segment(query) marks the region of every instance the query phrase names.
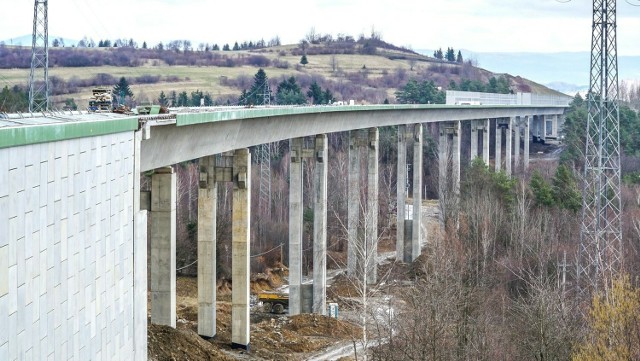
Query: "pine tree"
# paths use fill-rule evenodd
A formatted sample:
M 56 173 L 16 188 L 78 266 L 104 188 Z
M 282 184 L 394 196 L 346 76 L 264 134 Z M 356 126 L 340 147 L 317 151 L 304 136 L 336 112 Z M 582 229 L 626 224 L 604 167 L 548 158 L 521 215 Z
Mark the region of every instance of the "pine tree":
M 133 92 L 132 92 L 128 83 L 125 77 L 121 77 L 118 83 L 114 86 L 113 91 L 113 95 L 114 93 L 116 97 L 118 97 L 119 104 L 123 105 L 125 102 L 126 97 L 133 97 Z
M 161 92 L 158 99 L 158 103 L 162 106 L 166 107 L 168 104 L 168 100 L 164 92 L 165 91 L 161 91 Z
M 308 60 L 306 55 L 303 54 L 301 58 L 300 63 L 301 64 L 304 66 L 306 66 L 307 63 L 308 65 Z
M 288 79 L 283 81 L 278 85 L 276 93 L 276 102 L 279 104 L 292 105 L 296 105 L 305 104 L 307 100 L 306 99 L 301 89 L 297 83 L 295 77 L 292 76 Z
M 310 86 L 309 90 L 307 92 L 307 97 L 312 98 L 312 104 L 316 105 L 321 104 L 322 104 L 324 99 L 323 97 L 323 93 L 321 87 L 316 83 L 318 82 L 314 81 L 313 82 Z
M 456 58 L 456 62 L 459 63 L 463 63 L 463 57 L 461 51 L 459 50 Z
M 237 51 L 241 49 L 240 48 L 238 43 L 237 40 L 234 44 L 232 51 L 233 49 L 233 51 Z

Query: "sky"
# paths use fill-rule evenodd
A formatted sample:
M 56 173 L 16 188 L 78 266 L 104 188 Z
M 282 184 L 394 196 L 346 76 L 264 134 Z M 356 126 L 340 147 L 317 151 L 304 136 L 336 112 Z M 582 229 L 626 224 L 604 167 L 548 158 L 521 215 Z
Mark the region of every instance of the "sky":
M 122 0 L 97 1 L 75 0 L 50 0 L 49 5 L 49 36 L 80 40 L 85 36 L 96 41 L 103 39 L 132 38 L 140 44 L 145 40 L 151 47 L 159 42 L 182 39 L 190 40 L 195 47 L 202 42 L 222 44 L 279 37 L 284 45 L 299 42 L 312 29 L 321 34 L 370 35 L 373 29 L 387 42 L 417 50 L 453 47 L 478 52 L 574 52 L 590 50 L 591 34 L 591 0 L 572 0 L 568 2 L 557 0 L 336 0 L 220 1 L 190 0 Z M 10 39 L 32 34 L 33 0 L 0 0 L 0 40 L 10 43 Z M 640 27 L 640 0 L 618 0 L 618 55 L 640 55 L 640 43 L 636 40 Z

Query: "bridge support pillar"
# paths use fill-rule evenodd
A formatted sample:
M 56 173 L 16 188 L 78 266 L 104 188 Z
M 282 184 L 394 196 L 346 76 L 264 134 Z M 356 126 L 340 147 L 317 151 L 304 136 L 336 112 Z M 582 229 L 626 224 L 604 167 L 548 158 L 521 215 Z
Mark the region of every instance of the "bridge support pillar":
M 423 128 L 422 124 L 415 124 L 413 134 L 414 138 L 413 161 L 413 211 L 412 234 L 412 238 L 411 263 L 421 254 L 421 233 L 422 196 L 421 198 L 423 165 Z
M 527 171 L 529 166 L 529 154 L 530 132 L 530 122 L 532 118 L 531 116 L 525 116 L 524 119 L 524 142 L 523 159 L 524 157 L 523 163 L 524 171 Z
M 490 123 L 490 119 L 486 119 L 485 121 L 484 119 L 483 134 L 483 160 L 486 165 L 489 166 L 489 160 L 490 162 L 489 153 L 489 143 L 490 145 L 489 137 Z
M 515 118 L 512 117 L 508 119 L 508 123 L 506 131 L 506 139 L 505 162 L 505 169 L 507 176 L 511 177 L 512 173 L 512 154 L 513 150 L 512 143 L 514 124 Z
M 404 253 L 405 235 L 404 228 L 407 185 L 407 175 L 406 152 L 407 141 L 406 136 L 406 125 L 398 125 L 398 143 L 397 150 L 398 154 L 397 165 L 397 213 L 396 228 L 397 232 L 396 249 L 396 259 L 399 261 L 405 261 Z
M 471 133 L 470 154 L 470 162 L 474 162 L 473 161 L 478 155 L 478 121 L 476 120 L 471 120 Z
M 502 128 L 499 119 L 495 119 L 495 161 L 494 165 L 495 167 L 495 172 L 500 172 L 502 164 Z
M 360 171 L 361 169 L 360 162 L 361 140 L 361 130 L 353 130 L 349 132 L 350 136 L 349 159 L 348 192 L 348 251 L 347 268 L 349 276 L 358 276 L 357 270 L 362 265 L 358 262 L 362 255 L 362 249 L 361 240 L 358 236 L 359 232 L 361 203 L 360 190 Z
M 217 185 L 215 175 L 215 156 L 208 156 L 200 159 L 200 174 L 198 198 L 197 248 L 198 258 L 197 272 L 198 290 L 198 334 L 205 337 L 214 337 L 216 333 L 216 223 L 217 201 Z
M 379 212 L 378 201 L 378 193 L 379 177 L 378 172 L 379 166 L 378 162 L 379 150 L 379 132 L 378 128 L 370 128 L 368 131 L 368 178 L 367 197 L 366 234 L 365 238 L 366 246 L 366 282 L 374 285 L 377 281 L 377 259 L 378 231 L 378 216 Z
M 327 232 L 327 185 L 328 163 L 328 143 L 326 134 L 316 135 L 315 142 L 315 157 L 316 161 L 314 179 L 314 233 L 313 256 L 313 312 L 322 315 L 326 315 L 326 254 L 327 248 L 326 244 Z
M 152 177 L 151 208 L 151 323 L 176 327 L 176 175 L 171 167 L 164 167 L 156 170 Z
M 520 140 L 522 117 L 517 117 L 519 118 L 514 118 L 514 159 L 514 166 L 515 172 L 519 172 L 521 167 L 520 150 Z
M 249 316 L 249 304 L 250 230 L 251 170 L 251 157 L 248 148 L 235 150 L 234 154 L 232 175 L 233 179 L 232 230 L 232 280 L 233 284 L 232 293 L 232 348 L 238 348 L 249 350 L 250 335 L 249 330 L 250 321 Z
M 298 315 L 301 311 L 302 250 L 303 224 L 303 159 L 302 155 L 303 149 L 303 138 L 290 139 L 290 177 L 289 200 L 289 306 L 289 315 Z
M 439 123 L 439 196 L 440 202 L 444 203 L 444 209 L 447 210 L 449 204 L 453 204 L 459 195 L 460 179 L 460 121 L 444 122 Z M 444 222 L 446 217 L 445 213 L 441 215 L 442 226 L 445 226 Z

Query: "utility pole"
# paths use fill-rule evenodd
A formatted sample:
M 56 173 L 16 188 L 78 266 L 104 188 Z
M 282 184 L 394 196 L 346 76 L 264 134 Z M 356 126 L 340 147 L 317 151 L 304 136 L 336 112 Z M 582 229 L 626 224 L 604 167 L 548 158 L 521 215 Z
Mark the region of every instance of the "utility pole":
M 621 220 L 619 123 L 616 21 L 616 0 L 593 0 L 593 16 L 590 85 L 587 97 L 588 115 L 586 130 L 586 142 L 580 253 L 580 264 L 578 268 L 579 285 L 583 291 L 597 291 L 601 286 L 607 291 L 612 280 L 622 268 L 622 243 Z
M 48 0 L 35 0 L 34 7 L 34 11 L 32 41 L 32 52 L 29 83 L 29 112 L 40 112 L 49 110 L 49 93 L 48 70 Z

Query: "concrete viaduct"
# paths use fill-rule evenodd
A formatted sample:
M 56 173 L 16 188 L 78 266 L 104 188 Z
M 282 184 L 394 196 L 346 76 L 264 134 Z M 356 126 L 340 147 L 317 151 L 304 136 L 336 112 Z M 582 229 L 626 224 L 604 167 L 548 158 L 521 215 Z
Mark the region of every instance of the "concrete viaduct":
M 249 349 L 249 288 L 251 157 L 248 147 L 274 141 L 289 140 L 291 149 L 289 222 L 290 314 L 301 313 L 302 165 L 305 157 L 314 157 L 317 163 L 314 176 L 314 227 L 313 312 L 325 314 L 326 258 L 327 133 L 350 131 L 350 162 L 348 210 L 348 271 L 353 272 L 360 256 L 353 251 L 360 200 L 358 172 L 361 152 L 366 150 L 368 197 L 376 197 L 378 178 L 378 127 L 394 126 L 398 127 L 398 225 L 397 258 L 409 263 L 420 254 L 420 222 L 406 223 L 404 218 L 420 219 L 420 202 L 413 202 L 412 210 L 406 207 L 406 147 L 413 145 L 414 169 L 421 170 L 423 124 L 439 123 L 440 152 L 453 161 L 440 163 L 441 179 L 460 172 L 461 123 L 470 122 L 471 135 L 470 159 L 480 155 L 488 165 L 490 125 L 494 121 L 496 145 L 495 169 L 511 173 L 516 167 L 528 167 L 530 135 L 556 137 L 567 103 L 565 99 L 559 103 L 507 105 L 387 105 L 198 109 L 159 116 L 129 116 L 102 113 L 80 114 L 0 115 L 0 324 L 0 360 L 42 359 L 71 360 L 124 359 L 147 360 L 147 289 L 151 290 L 151 322 L 176 327 L 176 175 L 170 166 L 183 161 L 199 159 L 200 169 L 198 208 L 198 333 L 204 337 L 216 336 L 216 186 L 221 182 L 233 182 L 232 249 L 232 346 Z M 149 210 L 140 202 L 140 173 L 153 170 Z M 302 137 L 315 137 L 315 146 L 304 150 Z M 367 225 L 368 238 L 376 239 L 377 224 Z M 367 213 L 377 220 L 378 206 L 372 201 Z M 368 282 L 375 282 L 375 263 L 367 272 Z M 421 184 L 421 171 L 414 171 L 413 184 Z M 413 187 L 413 199 L 420 199 L 420 187 Z M 151 268 L 151 285 L 147 284 L 147 263 Z M 520 150 L 520 137 L 524 137 L 524 150 Z M 367 255 L 376 251 L 366 244 Z

